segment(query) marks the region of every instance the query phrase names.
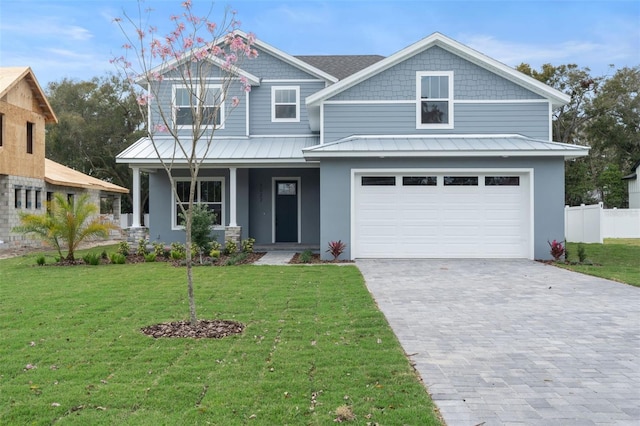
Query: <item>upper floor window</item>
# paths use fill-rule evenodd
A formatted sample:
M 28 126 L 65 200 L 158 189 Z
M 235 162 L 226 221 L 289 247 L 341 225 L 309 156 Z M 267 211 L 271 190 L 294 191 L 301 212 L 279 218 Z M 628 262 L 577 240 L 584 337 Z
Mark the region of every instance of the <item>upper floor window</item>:
M 35 127 L 34 123 L 28 122 L 27 121 L 26 132 L 26 152 L 29 154 L 33 154 L 34 130 L 34 126 Z
M 173 87 L 174 123 L 179 128 L 193 128 L 194 124 L 199 125 L 198 127 L 205 128 L 223 129 L 224 106 L 222 86 L 212 84 L 201 86 L 196 85 L 192 88 L 184 85 L 177 85 Z
M 0 147 L 3 146 L 3 142 L 4 126 L 4 115 L 2 114 L 0 114 Z
M 417 72 L 417 128 L 453 128 L 453 72 Z
M 196 189 L 194 196 L 194 203 L 206 206 L 209 211 L 215 213 L 215 217 L 214 226 L 221 226 L 224 222 L 223 218 L 224 206 L 224 178 L 202 178 L 198 179 Z M 173 196 L 172 229 L 179 229 L 183 226 L 180 214 L 182 210 L 181 211 L 180 204 L 186 209 L 188 205 L 190 182 L 189 180 L 176 180 L 176 191 L 180 200 L 175 198 L 175 193 L 171 195 Z
M 272 122 L 300 122 L 300 99 L 299 86 L 281 86 L 279 87 L 272 87 Z

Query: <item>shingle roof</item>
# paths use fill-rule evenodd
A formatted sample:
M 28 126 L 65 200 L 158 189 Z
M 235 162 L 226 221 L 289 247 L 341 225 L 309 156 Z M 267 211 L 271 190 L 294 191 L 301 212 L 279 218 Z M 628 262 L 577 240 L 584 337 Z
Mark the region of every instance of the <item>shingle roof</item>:
M 295 58 L 305 62 L 339 79 L 343 79 L 383 59 L 385 56 L 377 55 L 296 55 Z

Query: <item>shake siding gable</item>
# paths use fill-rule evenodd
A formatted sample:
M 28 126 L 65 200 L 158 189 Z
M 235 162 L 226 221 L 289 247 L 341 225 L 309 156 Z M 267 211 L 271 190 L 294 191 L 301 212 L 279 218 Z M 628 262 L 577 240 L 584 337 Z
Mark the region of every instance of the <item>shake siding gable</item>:
M 438 46 L 434 46 L 332 97 L 328 101 L 349 100 L 369 100 L 373 101 L 406 100 L 416 100 L 416 71 L 454 71 L 454 100 L 507 100 L 544 99 L 539 95 L 534 93 L 473 63 L 453 54 Z

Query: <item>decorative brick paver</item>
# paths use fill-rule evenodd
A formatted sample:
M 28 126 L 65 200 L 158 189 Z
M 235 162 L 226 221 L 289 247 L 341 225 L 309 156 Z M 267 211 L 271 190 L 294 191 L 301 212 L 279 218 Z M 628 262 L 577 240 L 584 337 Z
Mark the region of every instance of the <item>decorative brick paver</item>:
M 640 288 L 563 270 L 552 266 L 525 260 L 358 260 L 356 264 L 364 275 L 367 285 L 423 380 L 448 425 L 613 425 L 640 424 Z

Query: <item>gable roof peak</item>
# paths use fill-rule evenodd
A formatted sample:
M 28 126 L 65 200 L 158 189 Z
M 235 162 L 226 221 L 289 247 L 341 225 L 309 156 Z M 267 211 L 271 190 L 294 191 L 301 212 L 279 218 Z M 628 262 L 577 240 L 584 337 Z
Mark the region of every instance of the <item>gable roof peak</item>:
M 46 124 L 59 122 L 42 88 L 38 82 L 32 70 L 29 66 L 22 66 L 20 67 L 0 67 L 0 98 L 2 98 L 20 82 L 24 79 L 30 87 L 34 96 L 37 100 L 44 116 Z
M 323 101 L 337 94 L 430 48 L 436 46 L 444 49 L 504 78 L 528 89 L 551 101 L 554 107 L 563 106 L 571 100 L 567 95 L 516 70 L 465 45 L 450 38 L 439 32 L 435 32 L 384 59 L 348 77 L 343 80 L 316 93 L 306 98 L 307 107 L 318 106 Z

